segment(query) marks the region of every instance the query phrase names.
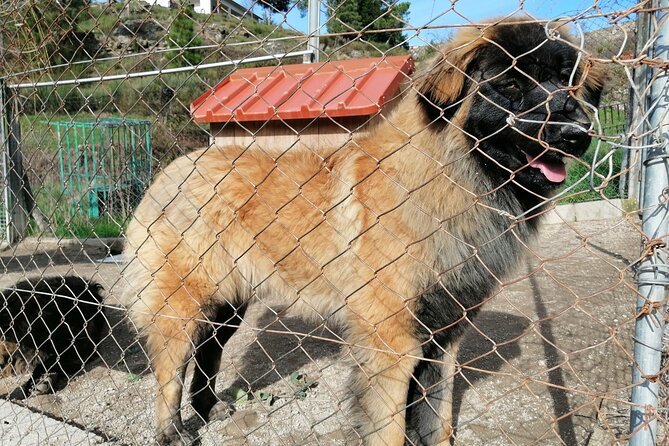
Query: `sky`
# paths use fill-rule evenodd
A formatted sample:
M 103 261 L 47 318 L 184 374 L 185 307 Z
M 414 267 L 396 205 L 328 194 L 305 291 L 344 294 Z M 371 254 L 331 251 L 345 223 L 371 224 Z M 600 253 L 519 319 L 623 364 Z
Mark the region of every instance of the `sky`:
M 555 18 L 566 15 L 573 15 L 578 12 L 587 11 L 593 12 L 593 3 L 597 4 L 604 10 L 617 10 L 635 4 L 635 0 L 482 0 L 409 0 L 411 5 L 409 11 L 409 24 L 413 27 L 421 27 L 427 25 L 442 25 L 463 24 L 469 21 L 474 22 L 491 17 L 510 14 L 521 8 L 538 18 Z M 424 30 L 417 37 L 414 31 L 404 34 L 411 38 L 410 45 L 423 45 L 432 41 L 443 41 L 448 35 L 448 29 Z M 295 9 L 286 16 L 286 23 L 291 27 L 303 32 L 307 32 L 307 20 Z M 602 26 L 606 23 L 600 19 L 599 23 L 589 23 L 584 26 L 589 29 Z M 253 4 L 255 0 L 236 0 L 242 4 L 248 6 Z M 285 19 L 280 15 L 273 15 L 273 22 L 278 23 Z M 262 16 L 262 9 L 256 5 L 255 12 Z M 325 23 L 324 15 L 320 23 Z M 323 26 L 322 33 L 327 32 Z

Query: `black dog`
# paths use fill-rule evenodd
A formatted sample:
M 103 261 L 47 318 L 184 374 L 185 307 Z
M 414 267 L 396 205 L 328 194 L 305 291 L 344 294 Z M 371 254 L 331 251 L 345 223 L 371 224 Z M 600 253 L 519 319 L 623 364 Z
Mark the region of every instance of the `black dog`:
M 12 288 L 4 290 L 0 295 L 0 335 L 4 341 L 17 344 L 19 352 L 14 352 L 12 356 L 22 355 L 27 361 L 35 364 L 31 377 L 25 384 L 10 395 L 14 398 L 24 398 L 31 394 L 41 394 L 57 390 L 65 386 L 69 378 L 81 371 L 84 365 L 93 358 L 101 338 L 103 326 L 105 322 L 101 294 L 103 287 L 95 282 L 72 276 L 28 279 L 18 282 Z

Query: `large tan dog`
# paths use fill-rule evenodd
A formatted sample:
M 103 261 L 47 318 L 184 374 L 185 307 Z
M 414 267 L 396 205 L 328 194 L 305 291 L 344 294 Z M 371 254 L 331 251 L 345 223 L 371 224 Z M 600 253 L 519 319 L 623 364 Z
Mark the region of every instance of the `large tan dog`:
M 171 163 L 156 179 L 139 206 L 127 232 L 126 256 L 131 260 L 125 274 L 130 287 L 127 297 L 133 319 L 145 336 L 159 388 L 156 404 L 158 442 L 165 444 L 187 444 L 190 436 L 183 431 L 180 410 L 185 365 L 194 353 L 197 364 L 191 389 L 193 407 L 205 420 L 218 400 L 213 391 L 222 348 L 243 316 L 244 309 L 254 298 L 272 294 L 303 315 L 315 315 L 342 326 L 356 364 L 351 379 L 360 438 L 365 445 L 445 444 L 451 435 L 451 387 L 458 341 L 472 317 L 514 267 L 535 231 L 542 201 L 565 180 L 565 159 L 580 157 L 589 145 L 587 109 L 597 105 L 603 76 L 570 44 L 552 34 L 566 32 L 539 24 L 514 18 L 497 24 L 459 31 L 430 71 L 417 79 L 393 112 L 368 136 L 360 137 L 325 158 L 303 149 L 282 153 L 269 147 L 214 147 L 189 154 Z

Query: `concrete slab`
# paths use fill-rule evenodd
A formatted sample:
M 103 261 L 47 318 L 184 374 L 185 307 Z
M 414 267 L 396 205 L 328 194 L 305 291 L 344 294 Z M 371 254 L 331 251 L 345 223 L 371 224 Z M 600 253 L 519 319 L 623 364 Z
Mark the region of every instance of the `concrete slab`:
M 36 412 L 24 407 L 6 400 L 0 400 L 0 446 L 31 446 L 100 445 L 105 444 L 105 440 L 97 435 L 83 430 L 77 427 Z
M 618 199 L 613 199 L 609 200 L 595 201 L 581 203 L 560 205 L 545 215 L 544 224 L 555 224 L 582 221 L 590 221 L 612 219 L 620 218 L 624 213 L 622 200 Z

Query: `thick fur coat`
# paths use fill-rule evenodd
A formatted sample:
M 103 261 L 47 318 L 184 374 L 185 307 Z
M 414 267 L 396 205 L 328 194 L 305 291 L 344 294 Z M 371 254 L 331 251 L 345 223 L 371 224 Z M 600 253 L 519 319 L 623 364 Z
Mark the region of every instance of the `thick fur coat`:
M 147 192 L 127 230 L 127 302 L 133 319 L 145 337 L 160 391 L 156 401 L 158 441 L 164 444 L 182 444 L 190 441 L 182 426 L 180 411 L 185 364 L 194 353 L 196 364 L 191 392 L 194 409 L 206 419 L 218 400 L 213 390 L 222 348 L 254 298 L 270 295 L 281 298 L 290 309 L 343 327 L 355 362 L 351 375 L 358 435 L 365 445 L 446 444 L 451 436 L 451 389 L 458 343 L 464 329 L 501 282 L 512 272 L 535 231 L 542 203 L 564 180 L 564 160 L 581 156 L 590 143 L 588 111 L 598 104 L 603 75 L 566 40 L 547 38 L 544 25 L 514 18 L 497 24 L 459 31 L 429 71 L 414 80 L 402 100 L 377 128 L 325 156 L 302 149 L 283 153 L 270 147 L 213 147 L 186 155 L 167 166 Z M 207 320 L 225 324 L 214 330 Z
M 0 337 L 9 344 L 4 350 L 12 357 L 12 361 L 22 360 L 32 365 L 32 374 L 23 387 L 12 393 L 13 397 L 22 398 L 34 393 L 45 393 L 57 390 L 67 384 L 68 380 L 80 371 L 87 362 L 93 359 L 102 336 L 105 320 L 102 304 L 102 286 L 93 281 L 73 276 L 35 278 L 18 281 L 10 288 L 2 291 L 0 295 Z

